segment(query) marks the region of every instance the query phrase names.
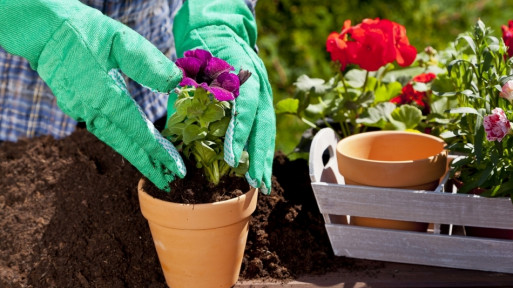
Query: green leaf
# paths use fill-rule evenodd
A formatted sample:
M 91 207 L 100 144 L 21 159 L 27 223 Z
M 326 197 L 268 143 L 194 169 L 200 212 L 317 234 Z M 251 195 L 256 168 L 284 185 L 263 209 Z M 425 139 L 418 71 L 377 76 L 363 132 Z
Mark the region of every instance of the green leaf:
M 439 136 L 444 139 L 448 139 L 453 138 L 457 136 L 453 131 L 446 131 L 442 132 Z
M 470 179 L 469 180 L 471 181 L 465 181 L 464 185 L 461 188 L 458 192 L 459 193 L 468 193 L 471 189 L 479 187 L 489 178 L 492 172 L 495 167 L 491 165 L 489 165 L 484 169 L 479 171 Z
M 186 115 L 184 114 L 182 114 L 177 111 L 168 119 L 166 127 L 173 127 L 178 124 L 183 122 L 185 119 Z
M 206 108 L 205 106 L 199 103 L 199 101 L 192 100 L 192 105 L 187 108 L 187 115 L 191 118 L 196 118 L 201 116 L 205 110 Z
M 229 118 L 231 117 L 226 117 L 218 121 L 214 122 L 209 125 L 209 130 L 211 135 L 217 137 L 221 137 L 225 136 L 226 132 L 227 129 L 231 119 Z
M 457 59 L 450 62 L 447 65 L 448 74 L 451 75 L 451 74 L 453 67 L 458 67 L 463 66 L 466 70 L 465 66 L 471 66 L 467 68 L 469 69 L 472 68 L 476 69 L 477 68 L 474 63 L 471 62 L 467 60 L 459 59 Z
M 190 106 L 192 103 L 192 99 L 194 98 L 188 97 L 184 98 L 179 98 L 175 103 L 175 107 L 176 111 L 175 114 L 186 115 L 187 115 L 187 110 Z
M 494 62 L 493 64 L 494 58 L 492 53 L 489 48 L 485 48 L 483 52 L 484 56 L 483 66 L 482 70 L 487 71 L 491 69 L 492 66 L 493 68 Z
M 311 104 L 306 108 L 305 113 L 306 116 L 314 118 L 318 118 L 322 117 L 323 114 L 325 109 L 328 107 L 326 103 L 322 102 L 321 102 L 317 104 Z M 327 102 L 330 103 L 331 103 L 331 101 Z
M 425 84 L 427 83 L 418 82 L 414 82 L 413 87 L 416 91 L 423 92 L 425 92 L 430 90 L 429 85 Z
M 361 94 L 355 103 L 356 103 L 355 107 L 353 107 L 353 109 L 357 109 L 360 106 L 367 103 L 373 103 L 375 98 L 374 97 L 374 92 L 372 91 L 366 91 L 366 92 Z
M 332 87 L 332 81 L 325 83 L 325 80 L 317 78 L 311 78 L 306 75 L 301 75 L 296 81 L 294 84 L 299 90 L 306 92 L 308 92 L 312 90 L 312 88 L 315 93 L 324 93 Z
M 288 113 L 292 114 L 296 114 L 298 111 L 299 103 L 299 99 L 287 98 L 276 103 L 275 108 L 275 113 L 278 114 Z
M 408 68 L 390 71 L 386 73 L 382 80 L 384 82 L 389 82 L 387 83 L 396 82 L 400 82 L 399 79 L 402 78 L 406 77 L 408 81 L 415 76 L 425 72 L 423 67 L 408 67 Z
M 410 105 L 402 105 L 397 108 L 392 112 L 390 121 L 398 130 L 415 129 L 422 120 L 422 111 L 418 108 L 414 106 Z
M 186 125 L 185 123 L 177 123 L 171 126 L 167 126 L 162 132 L 163 137 L 167 137 L 175 135 L 183 135 L 184 127 L 185 129 Z
M 511 195 L 508 194 L 513 193 L 513 184 L 513 179 L 502 183 L 499 187 L 499 188 L 495 193 L 491 195 L 491 197 L 495 197 L 500 196 L 513 196 L 513 194 Z M 513 197 L 512 197 L 512 201 L 513 201 Z
M 483 151 L 483 144 L 485 132 L 484 131 L 483 121 L 476 121 L 475 125 L 475 132 L 476 130 L 474 144 L 475 144 L 474 148 L 474 152 L 476 157 L 476 161 L 478 165 L 483 161 L 483 156 L 484 158 Z
M 349 71 L 344 75 L 344 79 L 346 80 L 347 85 L 348 85 L 355 88 L 362 88 L 364 83 L 365 83 L 365 77 L 367 72 L 363 70 L 357 69 L 353 69 Z
M 474 41 L 471 36 L 465 35 L 457 38 L 457 41 L 461 39 L 465 40 L 467 44 L 468 44 L 471 49 L 473 53 L 473 54 L 477 54 L 476 45 Z
M 211 101 L 208 95 L 207 91 L 201 88 L 197 88 L 195 91 L 194 96 L 190 104 L 190 105 L 187 109 L 187 113 L 188 117 L 199 117 L 204 113 L 207 108 L 207 106 L 210 102 Z
M 460 107 L 456 108 L 453 108 L 448 111 L 449 113 L 454 114 L 473 114 L 480 115 L 478 111 L 476 109 L 469 107 Z
M 370 107 L 367 112 L 361 115 L 356 121 L 356 123 L 368 125 L 370 126 L 383 128 L 385 123 L 396 107 L 396 105 L 392 103 L 388 102 L 379 103 L 376 107 Z
M 207 141 L 198 141 L 194 143 L 194 144 L 192 153 L 195 155 L 196 159 L 197 162 L 201 163 L 202 166 L 206 166 L 211 163 L 215 160 L 217 155 L 215 151 L 210 145 L 215 142 Z
M 200 122 L 205 123 L 205 124 L 220 120 L 221 119 L 225 116 L 225 110 L 222 106 L 217 104 L 218 103 L 209 103 L 205 111 L 201 116 L 200 118 Z
M 393 82 L 380 86 L 377 90 L 376 89 L 374 102 L 376 103 L 388 101 L 394 97 L 400 94 L 402 89 L 402 85 L 398 82 Z
M 190 124 L 185 127 L 183 131 L 183 140 L 185 145 L 187 145 L 194 141 L 202 139 L 206 137 L 207 133 L 207 129 L 203 127 L 199 127 L 199 126 L 194 124 Z

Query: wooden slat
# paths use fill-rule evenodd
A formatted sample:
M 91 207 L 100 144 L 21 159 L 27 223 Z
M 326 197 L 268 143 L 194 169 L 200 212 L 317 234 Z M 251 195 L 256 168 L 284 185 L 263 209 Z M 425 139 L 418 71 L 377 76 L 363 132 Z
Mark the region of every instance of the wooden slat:
M 339 225 L 327 224 L 326 227 L 335 255 L 367 259 L 447 267 L 513 273 L 513 241 L 431 234 L 359 227 L 347 225 Z
M 336 160 L 336 146 L 338 141 L 332 129 L 327 128 L 322 130 L 314 137 L 310 153 L 310 174 L 315 197 L 320 210 L 327 220 L 326 227 L 335 255 L 357 258 L 458 268 L 513 273 L 513 241 L 439 234 L 437 228 L 434 233 L 420 233 L 360 227 L 340 224 L 331 224 L 337 215 L 348 215 L 399 220 L 434 223 L 436 228 L 440 224 L 448 224 L 513 229 L 513 206 L 509 198 L 487 198 L 471 195 L 443 193 L 446 176 L 436 191 L 421 191 L 346 185 L 342 176 L 338 171 Z M 327 164 L 321 160 L 322 155 L 328 151 L 329 157 Z
M 513 229 L 513 206 L 509 198 L 488 198 L 463 194 L 439 193 L 428 191 L 421 191 L 378 188 L 362 186 L 344 185 L 324 183 L 312 183 L 316 199 L 321 213 L 326 214 L 363 216 L 369 217 L 422 222 L 504 228 Z

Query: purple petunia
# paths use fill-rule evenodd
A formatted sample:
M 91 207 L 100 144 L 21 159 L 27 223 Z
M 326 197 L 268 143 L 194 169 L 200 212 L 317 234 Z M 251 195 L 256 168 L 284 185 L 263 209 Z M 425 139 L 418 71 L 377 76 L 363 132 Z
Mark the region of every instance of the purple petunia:
M 210 52 L 200 49 L 185 51 L 184 57 L 177 60 L 176 64 L 183 72 L 184 77 L 180 83 L 181 86 L 187 86 L 200 87 L 212 93 L 217 100 L 222 101 L 226 101 L 233 100 L 239 96 L 239 88 L 249 77 L 251 73 L 245 70 L 240 70 L 238 75 L 229 72 L 234 71 L 234 67 L 229 64 L 225 61 L 219 58 L 212 56 Z

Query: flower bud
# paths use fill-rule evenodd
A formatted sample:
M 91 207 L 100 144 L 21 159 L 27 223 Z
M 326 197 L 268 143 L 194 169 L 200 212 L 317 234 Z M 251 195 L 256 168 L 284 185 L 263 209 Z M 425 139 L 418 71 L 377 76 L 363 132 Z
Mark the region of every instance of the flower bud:
M 502 89 L 499 95 L 503 98 L 506 99 L 511 102 L 512 100 L 513 102 L 513 80 L 508 80 L 502 87 Z

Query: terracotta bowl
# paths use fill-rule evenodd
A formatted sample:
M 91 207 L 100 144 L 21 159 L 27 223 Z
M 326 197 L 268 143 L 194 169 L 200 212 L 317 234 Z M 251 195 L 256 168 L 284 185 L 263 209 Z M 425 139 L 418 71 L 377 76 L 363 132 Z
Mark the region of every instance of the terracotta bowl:
M 397 131 L 374 131 L 353 135 L 342 139 L 337 146 L 337 158 L 339 171 L 344 176 L 346 184 L 409 189 L 434 190 L 445 172 L 447 164 L 447 152 L 445 148 L 445 142 L 441 139 L 431 135 L 420 133 Z

